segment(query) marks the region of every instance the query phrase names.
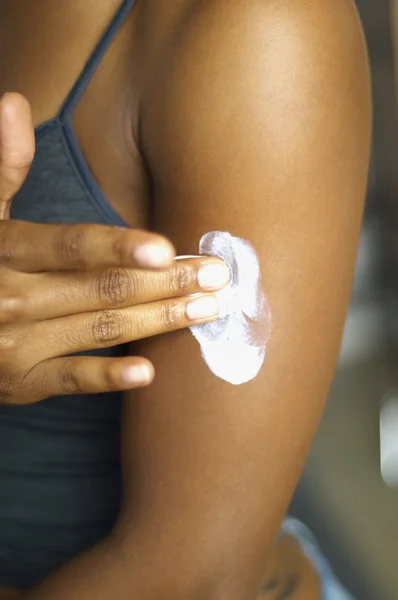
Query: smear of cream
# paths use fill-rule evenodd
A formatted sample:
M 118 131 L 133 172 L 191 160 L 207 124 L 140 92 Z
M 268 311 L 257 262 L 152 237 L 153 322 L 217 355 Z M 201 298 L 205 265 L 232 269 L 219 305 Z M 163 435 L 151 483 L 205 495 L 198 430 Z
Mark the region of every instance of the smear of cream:
M 205 234 L 200 241 L 199 254 L 221 257 L 230 270 L 231 278 L 227 287 L 216 293 L 220 304 L 220 317 L 211 323 L 191 327 L 191 331 L 201 347 L 202 356 L 210 370 L 218 377 L 234 385 L 238 385 L 248 382 L 257 376 L 264 362 L 271 325 L 271 314 L 261 284 L 261 278 L 258 258 L 254 249 L 250 243 L 227 232 L 216 231 Z

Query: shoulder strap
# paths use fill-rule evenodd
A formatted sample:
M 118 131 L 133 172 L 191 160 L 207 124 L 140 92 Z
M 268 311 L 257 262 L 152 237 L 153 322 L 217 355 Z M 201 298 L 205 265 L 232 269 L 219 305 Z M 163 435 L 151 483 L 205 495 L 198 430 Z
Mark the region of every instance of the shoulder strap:
M 102 59 L 112 42 L 117 33 L 136 1 L 137 0 L 123 0 L 123 2 L 105 31 L 86 63 L 81 73 L 64 102 L 59 112 L 60 119 L 69 117 L 93 76 Z

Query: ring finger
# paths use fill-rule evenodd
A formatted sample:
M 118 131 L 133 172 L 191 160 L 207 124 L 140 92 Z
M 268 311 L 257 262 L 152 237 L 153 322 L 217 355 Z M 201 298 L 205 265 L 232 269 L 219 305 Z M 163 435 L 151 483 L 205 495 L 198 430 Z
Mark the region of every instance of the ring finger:
M 43 340 L 43 345 L 35 344 L 35 362 L 37 363 L 47 359 L 87 351 L 119 345 L 164 333 L 212 321 L 217 318 L 219 310 L 217 295 L 209 293 L 155 302 L 122 309 L 100 311 L 75 315 L 33 324 L 29 337 L 36 340 Z

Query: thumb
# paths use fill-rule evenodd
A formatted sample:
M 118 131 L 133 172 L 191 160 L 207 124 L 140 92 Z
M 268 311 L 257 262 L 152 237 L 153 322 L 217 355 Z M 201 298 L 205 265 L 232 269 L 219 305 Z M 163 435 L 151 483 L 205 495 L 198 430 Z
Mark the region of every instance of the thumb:
M 12 200 L 22 185 L 28 173 L 34 155 L 35 147 L 34 131 L 30 106 L 27 100 L 20 93 L 7 93 L 0 99 L 0 220 L 8 219 Z

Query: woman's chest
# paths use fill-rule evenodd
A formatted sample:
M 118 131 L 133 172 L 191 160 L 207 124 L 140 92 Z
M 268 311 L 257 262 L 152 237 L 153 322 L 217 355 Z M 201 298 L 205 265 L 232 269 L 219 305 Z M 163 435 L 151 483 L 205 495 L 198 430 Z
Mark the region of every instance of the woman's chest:
M 0 92 L 19 91 L 30 101 L 35 127 L 59 114 L 62 119 L 68 119 L 84 166 L 112 207 L 124 221 L 135 227 L 146 227 L 148 223 L 149 188 L 147 172 L 135 139 L 136 117 L 140 89 L 139 64 L 140 46 L 133 0 L 122 3 L 114 0 L 85 2 L 83 7 L 76 2 L 51 3 L 47 0 L 39 0 L 34 3 L 21 0 L 13 3 L 3 2 L 0 29 Z M 70 104 L 66 115 L 60 113 L 65 103 Z

